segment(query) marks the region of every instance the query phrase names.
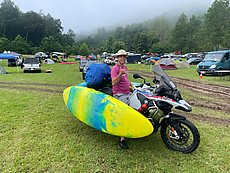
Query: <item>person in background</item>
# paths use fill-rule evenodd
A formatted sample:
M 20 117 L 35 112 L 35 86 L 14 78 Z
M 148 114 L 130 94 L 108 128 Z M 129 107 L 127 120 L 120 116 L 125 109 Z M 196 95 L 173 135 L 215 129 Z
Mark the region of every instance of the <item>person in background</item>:
M 112 83 L 112 87 L 113 97 L 127 104 L 129 104 L 128 97 L 129 99 L 130 93 L 130 87 L 131 83 L 128 78 L 128 71 L 126 66 L 125 66 L 127 54 L 128 53 L 124 50 L 119 50 L 116 55 L 118 61 L 116 65 L 112 67 L 111 72 Z M 121 137 L 119 141 L 119 146 L 123 149 L 127 149 L 129 148 L 124 137 Z

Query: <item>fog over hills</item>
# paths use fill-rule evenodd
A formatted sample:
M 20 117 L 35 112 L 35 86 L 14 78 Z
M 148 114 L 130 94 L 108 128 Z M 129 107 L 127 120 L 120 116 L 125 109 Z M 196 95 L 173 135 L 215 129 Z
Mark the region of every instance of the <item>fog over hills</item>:
M 12 0 L 17 5 L 21 11 L 25 12 L 33 10 L 33 11 L 37 12 L 41 11 L 45 14 L 50 14 L 55 18 L 61 20 L 65 32 L 71 29 L 76 33 L 83 33 L 85 34 L 97 30 L 97 28 L 102 27 L 109 28 L 118 26 L 123 25 L 142 22 L 151 19 L 155 18 L 157 16 L 168 16 L 171 18 L 176 18 L 183 12 L 187 15 L 196 14 L 194 15 L 205 13 L 209 7 L 210 7 L 214 0 L 171 0 L 122 0 L 124 1 L 116 0 L 76 0 L 78 1 L 64 0 L 66 1 L 60 0 L 50 1 L 44 0 Z M 0 0 L 1 4 L 2 0 Z

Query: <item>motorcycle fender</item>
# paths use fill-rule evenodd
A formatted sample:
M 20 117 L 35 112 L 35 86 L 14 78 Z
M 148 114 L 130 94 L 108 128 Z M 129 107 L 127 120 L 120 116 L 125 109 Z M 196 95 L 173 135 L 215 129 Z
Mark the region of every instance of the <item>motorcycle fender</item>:
M 186 120 L 186 117 L 183 116 L 178 114 L 172 113 L 170 113 L 168 117 L 163 119 L 160 123 L 160 126 L 166 125 L 170 124 L 173 125 L 173 120 Z
M 183 116 L 178 114 L 172 113 L 169 114 L 171 120 L 184 120 L 187 118 Z

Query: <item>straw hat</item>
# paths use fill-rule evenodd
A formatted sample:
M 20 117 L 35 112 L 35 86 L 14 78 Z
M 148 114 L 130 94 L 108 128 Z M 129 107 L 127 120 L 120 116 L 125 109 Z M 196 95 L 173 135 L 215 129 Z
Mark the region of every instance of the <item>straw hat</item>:
M 129 54 L 124 50 L 119 50 L 116 54 L 117 58 L 119 56 L 123 56 L 121 55 L 127 56 Z

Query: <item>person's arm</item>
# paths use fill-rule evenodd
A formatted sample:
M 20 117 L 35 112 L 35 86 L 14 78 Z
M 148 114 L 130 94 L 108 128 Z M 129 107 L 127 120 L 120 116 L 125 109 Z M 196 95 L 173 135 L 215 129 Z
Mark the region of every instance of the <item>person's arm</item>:
M 124 69 L 120 69 L 119 73 L 116 77 L 112 78 L 112 84 L 113 86 L 118 84 L 122 76 L 122 75 L 126 73 Z

